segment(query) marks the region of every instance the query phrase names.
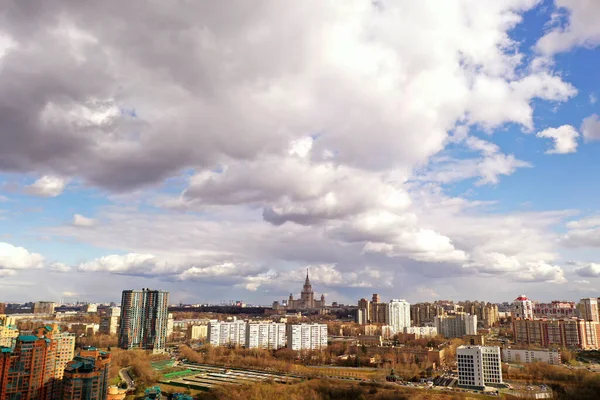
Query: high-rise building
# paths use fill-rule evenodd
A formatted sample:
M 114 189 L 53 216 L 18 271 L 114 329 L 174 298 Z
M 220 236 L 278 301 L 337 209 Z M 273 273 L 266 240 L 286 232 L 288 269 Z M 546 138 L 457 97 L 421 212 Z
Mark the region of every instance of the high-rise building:
M 12 348 L 16 339 L 19 335 L 19 331 L 16 326 L 14 318 L 0 313 L 0 347 L 5 347 Z
M 81 350 L 78 356 L 68 363 L 65 369 L 62 384 L 62 400 L 107 400 L 109 382 L 110 354 L 93 348 L 85 350 Z
M 534 319 L 533 309 L 533 305 L 532 301 L 528 299 L 525 295 L 522 294 L 513 301 L 511 312 L 513 319 L 519 318 L 524 319 Z
M 372 294 L 372 300 L 369 305 L 370 309 L 368 314 L 370 319 L 368 322 L 378 324 L 388 324 L 388 303 L 382 303 L 381 299 L 379 294 Z
M 243 321 L 222 322 L 218 321 L 210 321 L 208 327 L 208 340 L 211 346 L 229 346 L 234 347 L 246 345 L 246 328 L 247 323 Z
M 34 303 L 33 309 L 33 313 L 36 314 L 53 314 L 55 309 L 56 303 L 47 301 L 39 301 Z
M 105 310 L 105 314 L 100 319 L 99 333 L 106 334 L 117 334 L 120 319 L 121 311 L 121 307 L 110 307 Z
M 358 301 L 358 305 L 356 317 L 356 322 L 362 325 L 365 325 L 371 322 L 370 308 L 370 303 L 367 299 L 362 298 Z
M 47 339 L 53 342 L 54 346 L 54 355 L 55 359 L 54 364 L 54 378 L 58 380 L 62 379 L 66 364 L 73 359 L 75 353 L 76 335 L 72 333 L 65 332 L 61 332 L 57 324 L 42 326 L 36 330 L 36 336 Z
M 418 303 L 410 305 L 411 311 L 411 320 L 413 326 L 425 326 L 433 323 L 436 316 L 440 316 L 445 314 L 444 308 L 437 304 L 427 303 Z
M 327 324 L 314 324 L 291 324 L 287 326 L 287 339 L 288 343 L 287 347 L 295 351 L 312 350 L 318 350 L 327 347 Z
M 247 329 L 246 334 L 246 342 L 245 344 L 246 348 L 279 349 L 286 346 L 286 327 L 285 323 L 259 322 L 257 323 L 248 323 L 246 326 Z
M 2 315 L 6 313 L 6 304 L 2 302 L 0 302 L 0 315 Z
M 459 379 L 458 385 L 466 387 L 474 387 L 482 389 L 486 386 L 503 384 L 500 352 L 500 348 L 493 346 L 459 346 L 456 351 L 456 355 Z
M 16 340 L 14 349 L 6 348 L 0 348 L 0 399 L 39 400 L 54 400 L 58 394 L 58 382 L 55 378 L 55 342 L 43 337 L 32 335 L 21 335 Z
M 475 335 L 477 332 L 477 316 L 464 313 L 456 313 L 456 314 L 437 316 L 433 319 L 437 328 L 438 333 L 447 338 L 456 338 L 468 335 Z
M 410 304 L 405 300 L 394 299 L 389 302 L 388 307 L 388 316 L 387 320 L 389 325 L 391 326 L 394 333 L 404 333 L 404 328 L 411 327 L 410 320 Z
M 600 322 L 600 319 L 598 305 L 598 298 L 584 298 L 580 300 L 579 307 L 580 316 L 585 320 L 595 322 Z
M 312 286 L 310 282 L 309 275 L 307 270 L 306 278 L 301 293 L 300 299 L 294 299 L 292 294 L 290 294 L 287 303 L 287 309 L 316 309 L 325 308 L 325 298 L 324 294 L 321 295 L 320 300 L 315 300 L 313 291 Z
M 119 346 L 124 349 L 133 349 L 137 348 L 141 349 L 152 350 L 156 353 L 163 352 L 167 341 L 168 305 L 169 293 L 164 291 L 145 289 L 140 290 L 123 290 L 122 297 L 120 322 L 119 331 Z

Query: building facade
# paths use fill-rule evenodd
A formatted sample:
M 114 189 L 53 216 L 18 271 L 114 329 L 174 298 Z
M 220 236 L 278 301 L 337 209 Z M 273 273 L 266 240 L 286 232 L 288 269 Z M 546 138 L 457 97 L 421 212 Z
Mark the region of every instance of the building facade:
M 119 347 L 126 349 L 140 349 L 151 350 L 156 353 L 163 352 L 167 341 L 168 305 L 169 293 L 164 291 L 145 289 L 140 290 L 125 290 L 122 294 L 121 312 L 119 328 Z
M 493 346 L 459 346 L 456 351 L 456 356 L 459 379 L 458 386 L 471 387 L 483 388 L 487 386 L 499 385 L 503 383 L 500 352 L 500 348 Z
M 585 298 L 580 300 L 579 307 L 579 311 L 581 318 L 587 321 L 600 322 L 600 319 L 598 305 L 598 298 Z
M 93 349 L 83 350 L 71 361 L 66 366 L 62 383 L 62 400 L 106 400 L 108 395 L 109 382 L 110 354 L 91 348 Z
M 15 318 L 2 314 L 0 316 L 0 347 L 5 347 L 12 348 L 16 339 L 19 335 L 19 332 L 16 326 Z
M 404 333 L 409 334 L 414 334 L 416 339 L 423 337 L 434 337 L 438 335 L 438 331 L 436 327 L 407 327 L 405 328 L 404 329 Z
M 55 310 L 56 303 L 47 301 L 39 301 L 34 303 L 33 310 L 33 314 L 53 314 Z
M 405 300 L 392 299 L 388 305 L 388 311 L 387 322 L 392 328 L 393 334 L 400 333 L 404 333 L 404 328 L 411 327 L 410 314 L 410 304 Z
M 17 338 L 14 349 L 0 348 L 0 399 L 39 400 L 53 400 L 59 396 L 59 383 L 55 378 L 55 343 L 46 338 L 30 335 L 22 335 Z
M 598 334 L 600 327 L 598 322 L 586 321 L 582 319 L 573 318 L 562 320 L 550 320 L 546 319 L 528 320 L 517 319 L 513 321 L 513 336 L 515 344 L 532 345 L 536 345 L 542 347 L 551 347 L 576 348 L 589 350 L 598 348 Z
M 191 340 L 202 340 L 207 338 L 208 336 L 208 325 L 206 324 L 201 324 L 199 325 L 192 325 L 188 326 L 187 331 L 187 337 Z
M 511 310 L 511 314 L 513 319 L 517 318 L 524 319 L 534 319 L 533 309 L 533 305 L 532 301 L 528 299 L 525 295 L 521 295 L 516 298 L 513 302 Z
M 287 309 L 295 310 L 304 309 L 316 309 L 325 308 L 325 297 L 323 293 L 320 297 L 320 301 L 315 299 L 315 295 L 313 291 L 312 286 L 309 279 L 308 269 L 304 285 L 299 299 L 294 299 L 292 294 L 290 293 L 287 303 Z
M 287 326 L 287 347 L 295 351 L 314 350 L 318 350 L 327 347 L 328 332 L 326 324 L 291 324 Z
M 286 335 L 286 327 L 285 323 L 261 322 L 249 323 L 246 326 L 247 329 L 246 334 L 246 342 L 245 344 L 246 348 L 277 349 L 286 347 L 287 340 Z
M 559 319 L 575 317 L 577 316 L 577 308 L 575 302 L 561 301 L 553 301 L 550 303 L 534 303 L 533 308 L 533 314 L 534 318 L 550 318 Z
M 244 346 L 246 343 L 246 327 L 247 323 L 243 321 L 222 322 L 218 321 L 210 321 L 208 325 L 208 340 L 211 346 L 228 346 L 233 347 Z
M 99 329 L 99 333 L 104 334 L 117 334 L 118 330 L 121 313 L 121 307 L 110 307 L 105 310 L 105 314 L 101 317 Z
M 508 348 L 503 348 L 501 352 L 503 361 L 508 362 L 524 363 L 541 362 L 553 365 L 561 365 L 561 360 L 560 351 L 557 349 L 533 350 L 514 349 L 507 347 Z
M 447 338 L 458 338 L 467 335 L 475 335 L 477 332 L 477 316 L 464 313 L 458 313 L 454 314 L 434 317 L 434 322 L 438 332 L 440 334 Z

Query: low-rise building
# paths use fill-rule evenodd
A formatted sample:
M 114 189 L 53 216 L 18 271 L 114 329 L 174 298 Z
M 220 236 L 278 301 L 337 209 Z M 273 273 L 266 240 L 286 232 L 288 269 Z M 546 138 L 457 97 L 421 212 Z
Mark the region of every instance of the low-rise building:
M 535 350 L 517 349 L 508 347 L 501 350 L 502 358 L 504 362 L 526 363 L 541 362 L 553 365 L 557 365 L 561 364 L 560 350 L 556 349 Z
M 407 327 L 404 329 L 404 333 L 407 334 L 414 334 L 415 338 L 428 337 L 434 337 L 438 335 L 438 332 L 437 327 L 420 327 L 414 326 L 412 327 Z
M 487 386 L 499 385 L 503 383 L 500 352 L 500 348 L 493 346 L 459 346 L 456 352 L 459 380 L 458 385 L 464 387 L 473 387 L 481 389 Z

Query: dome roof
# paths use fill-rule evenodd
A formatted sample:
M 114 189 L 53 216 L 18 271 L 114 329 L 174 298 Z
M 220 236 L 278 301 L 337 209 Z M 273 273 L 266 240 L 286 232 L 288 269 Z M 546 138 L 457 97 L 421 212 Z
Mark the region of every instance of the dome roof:
M 525 295 L 521 295 L 514 300 L 516 301 L 527 301 L 529 300 Z

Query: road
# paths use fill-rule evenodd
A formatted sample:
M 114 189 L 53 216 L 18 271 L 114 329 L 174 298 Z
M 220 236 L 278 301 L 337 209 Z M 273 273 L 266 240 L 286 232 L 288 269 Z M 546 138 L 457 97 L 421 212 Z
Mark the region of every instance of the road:
M 127 384 L 127 391 L 132 391 L 135 389 L 134 382 L 129 372 L 129 368 L 127 367 L 128 368 L 123 368 L 119 371 L 119 375 L 123 381 Z

